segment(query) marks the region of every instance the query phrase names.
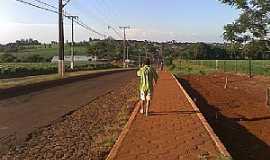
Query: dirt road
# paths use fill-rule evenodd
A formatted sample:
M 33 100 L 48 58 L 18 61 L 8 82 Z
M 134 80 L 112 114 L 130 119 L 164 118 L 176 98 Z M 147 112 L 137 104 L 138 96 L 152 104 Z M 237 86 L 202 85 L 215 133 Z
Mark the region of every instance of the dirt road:
M 81 106 L 85 105 L 91 101 L 96 97 L 102 95 L 111 90 L 117 90 L 121 85 L 126 83 L 129 80 L 135 77 L 135 71 L 128 71 L 126 72 L 116 73 L 81 81 L 46 89 L 43 90 L 12 98 L 3 100 L 0 101 L 0 140 L 10 139 L 6 137 L 12 136 L 14 137 L 13 141 L 19 143 L 26 138 L 26 136 L 34 130 L 41 127 L 49 124 L 53 121 L 57 121 L 57 119 L 72 111 L 77 109 Z

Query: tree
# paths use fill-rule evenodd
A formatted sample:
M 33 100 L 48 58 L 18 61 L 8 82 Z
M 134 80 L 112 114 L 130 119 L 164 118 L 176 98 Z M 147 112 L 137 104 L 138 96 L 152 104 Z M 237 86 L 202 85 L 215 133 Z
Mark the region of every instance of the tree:
M 252 41 L 245 45 L 245 48 L 244 46 L 243 51 L 246 55 L 247 56 L 253 59 L 264 59 L 265 54 L 267 50 L 267 46 L 265 44 L 270 42 L 258 41 Z
M 197 43 L 193 45 L 192 44 L 193 53 L 193 57 L 196 59 L 204 59 L 208 57 L 208 54 L 211 54 L 209 53 L 209 49 L 210 49 L 208 45 L 204 43 Z
M 228 38 L 229 40 L 236 39 L 243 42 L 247 40 L 251 37 L 252 41 L 254 39 L 258 39 L 262 40 L 265 39 L 269 31 L 270 23 L 270 5 L 269 0 L 219 0 L 224 3 L 235 7 L 240 10 L 241 10 L 241 13 L 239 17 L 236 21 L 231 24 L 229 24 L 224 27 L 225 31 L 225 37 L 223 38 Z

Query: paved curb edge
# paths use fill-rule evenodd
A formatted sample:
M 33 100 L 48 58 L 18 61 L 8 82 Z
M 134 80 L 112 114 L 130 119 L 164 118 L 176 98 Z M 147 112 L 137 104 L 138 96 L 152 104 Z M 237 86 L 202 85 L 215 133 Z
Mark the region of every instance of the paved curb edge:
M 207 131 L 210 136 L 214 142 L 216 146 L 222 155 L 226 157 L 231 157 L 231 156 L 227 150 L 224 145 L 217 136 L 214 132 L 213 130 L 206 120 L 202 113 L 201 114 L 199 109 L 192 99 L 186 91 L 181 84 L 173 74 L 171 73 L 172 76 L 177 83 L 179 87 L 182 91 L 188 100 L 194 110 L 194 111 L 198 111 L 200 112 L 195 114 L 199 117 L 199 118 L 204 127 Z
M 128 133 L 128 132 L 130 129 L 132 124 L 135 119 L 138 112 L 140 108 L 140 106 L 138 102 L 136 102 L 135 105 L 135 107 L 127 123 L 120 134 L 116 142 L 113 146 L 109 154 L 106 159 L 107 160 L 113 160 L 116 156 L 119 149 L 124 139 Z

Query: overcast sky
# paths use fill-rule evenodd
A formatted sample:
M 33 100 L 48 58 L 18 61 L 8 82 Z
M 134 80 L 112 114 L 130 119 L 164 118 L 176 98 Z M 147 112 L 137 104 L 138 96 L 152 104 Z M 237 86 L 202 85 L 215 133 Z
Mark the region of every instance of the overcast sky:
M 71 0 L 70 4 L 66 7 L 66 11 L 74 15 L 78 15 L 81 19 L 85 23 L 96 30 L 107 35 L 110 35 L 117 39 L 121 38 L 111 30 L 108 31 L 108 25 L 113 25 L 118 31 L 118 26 L 128 25 L 132 28 L 126 32 L 129 39 L 160 41 L 174 40 L 182 42 L 223 42 L 222 38 L 223 28 L 225 24 L 230 23 L 237 18 L 238 12 L 234 9 L 221 3 L 217 0 Z M 58 18 L 56 14 L 47 12 L 21 3 L 14 0 L 0 0 L 0 43 L 7 43 L 23 38 L 33 38 L 43 42 L 49 42 L 53 40 L 57 41 L 58 37 Z M 87 40 L 90 37 L 102 38 L 76 25 L 75 30 L 75 41 Z M 65 20 L 65 38 L 70 41 L 71 29 L 69 20 Z M 57 7 L 58 0 L 41 0 Z M 26 1 L 38 4 L 35 0 L 24 0 Z

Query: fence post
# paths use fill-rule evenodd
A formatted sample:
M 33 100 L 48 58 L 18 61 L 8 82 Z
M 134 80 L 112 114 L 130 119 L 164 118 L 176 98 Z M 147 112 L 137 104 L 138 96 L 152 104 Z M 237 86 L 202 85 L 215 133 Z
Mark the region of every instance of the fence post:
M 268 87 L 266 93 L 266 104 L 269 108 L 270 104 L 270 87 Z
M 251 59 L 249 59 L 249 78 L 252 78 L 252 66 Z
M 237 59 L 235 59 L 235 73 L 239 72 L 238 71 L 238 68 Z
M 226 60 L 224 60 L 224 67 L 223 65 L 224 69 L 224 72 L 226 72 Z

